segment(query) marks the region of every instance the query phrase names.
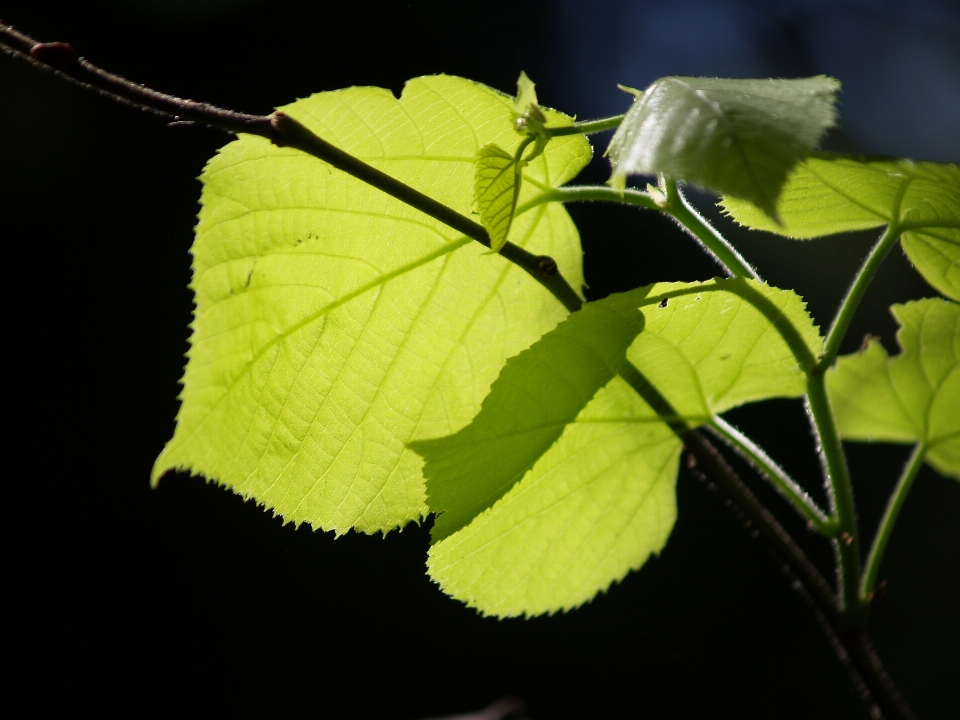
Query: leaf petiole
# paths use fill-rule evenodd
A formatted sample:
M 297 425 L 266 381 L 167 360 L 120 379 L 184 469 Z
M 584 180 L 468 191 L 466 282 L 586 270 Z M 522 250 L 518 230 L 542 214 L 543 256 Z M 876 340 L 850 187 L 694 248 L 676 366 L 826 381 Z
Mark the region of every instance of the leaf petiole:
M 654 210 L 660 210 L 660 206 L 648 193 L 628 188 L 622 190 L 604 186 L 567 186 L 547 189 L 541 194 L 533 198 L 518 209 L 517 214 L 524 212 L 538 205 L 548 202 L 573 202 L 592 201 L 613 202 L 632 205 Z
M 675 180 L 661 175 L 661 191 L 666 195 L 666 202 L 661 209 L 675 219 L 681 227 L 699 242 L 702 246 L 731 276 L 750 278 L 760 280 L 759 276 L 755 270 L 739 253 L 687 200 L 680 190 Z
M 633 205 L 644 208 L 661 211 L 673 217 L 724 269 L 729 276 L 760 279 L 756 272 L 729 242 L 691 206 L 673 180 L 664 179 L 664 189 L 665 201 L 647 192 L 626 188 L 621 189 L 605 186 L 569 186 L 550 189 L 535 197 L 517 209 L 517 215 L 545 202 L 564 202 L 599 201 Z
M 915 446 L 890 497 L 869 553 L 860 586 L 860 601 L 867 605 L 874 595 L 881 562 L 894 525 L 915 478 L 923 464 L 928 448 L 922 441 Z
M 612 117 L 589 121 L 577 122 L 570 125 L 555 127 L 546 127 L 544 128 L 551 137 L 558 137 L 567 135 L 582 134 L 591 134 L 613 129 L 617 128 L 626 115 L 617 115 Z
M 842 615 L 850 624 L 861 625 L 865 622 L 864 594 L 860 584 L 861 568 L 860 546 L 852 487 L 839 434 L 826 392 L 824 371 L 833 364 L 843 338 L 855 312 L 875 272 L 899 237 L 900 230 L 892 223 L 884 231 L 860 269 L 841 305 L 828 333 L 820 360 L 809 375 L 807 401 L 809 412 L 818 436 L 834 515 L 838 521 L 840 533 L 834 547 L 837 558 L 838 586 L 843 607 Z M 875 568 L 871 573 L 874 580 L 877 572 Z
M 707 424 L 707 428 L 748 462 L 774 486 L 777 490 L 818 533 L 827 537 L 835 537 L 839 530 L 837 519 L 828 516 L 819 508 L 806 491 L 795 482 L 787 473 L 747 436 L 718 416 L 714 416 Z
M 865 620 L 862 605 L 859 601 L 859 581 L 861 570 L 860 544 L 852 486 L 839 434 L 826 392 L 825 377 L 823 373 L 810 373 L 808 377 L 806 402 L 819 446 L 824 467 L 824 475 L 830 497 L 832 513 L 837 523 L 837 531 L 834 547 L 837 560 L 837 584 L 841 607 L 841 619 L 850 626 L 862 627 Z
M 822 373 L 833 364 L 844 336 L 869 283 L 890 250 L 899 238 L 901 230 L 896 224 L 890 224 L 886 228 L 859 270 L 840 306 L 825 340 L 823 352 L 814 372 Z

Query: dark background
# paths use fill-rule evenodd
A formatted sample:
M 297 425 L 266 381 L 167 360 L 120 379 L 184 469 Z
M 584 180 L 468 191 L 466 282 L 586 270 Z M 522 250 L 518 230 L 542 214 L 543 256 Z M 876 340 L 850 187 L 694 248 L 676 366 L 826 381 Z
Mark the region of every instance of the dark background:
M 772 560 L 705 486 L 684 472 L 679 479 L 679 521 L 663 554 L 577 612 L 526 621 L 485 619 L 440 592 L 424 574 L 428 528 L 413 526 L 385 538 L 296 531 L 249 502 L 196 478 L 169 475 L 154 492 L 147 483 L 152 461 L 172 432 L 191 310 L 188 253 L 200 189 L 194 178 L 225 137 L 211 130 L 177 127 L 119 106 L 0 56 L 0 229 L 5 327 L 3 553 L 8 685 L 4 703 L 23 718 L 51 713 L 145 716 L 192 714 L 414 719 L 474 709 L 510 692 L 525 698 L 537 720 L 592 717 L 709 718 L 868 718 L 866 711 L 806 606 Z M 585 117 L 624 111 L 628 100 L 613 83 L 642 87 L 660 75 L 801 76 L 826 72 L 845 81 L 842 128 L 826 140 L 831 148 L 960 161 L 960 8 L 956 2 L 664 2 L 344 2 L 277 0 L 4 2 L 0 17 L 39 39 L 71 41 L 90 60 L 149 86 L 245 111 L 262 112 L 317 91 L 364 84 L 400 89 L 407 78 L 437 72 L 463 75 L 509 92 L 521 68 L 537 81 L 542 103 Z M 872 615 L 875 642 L 890 671 L 921 718 L 953 718 L 960 701 L 960 485 L 925 468 L 908 499 L 882 569 L 890 587 Z M 570 207 L 582 231 L 591 298 L 658 280 L 706 279 L 716 273 L 708 259 L 666 220 L 634 209 Z M 819 323 L 826 324 L 874 233 L 803 243 L 729 231 L 770 282 L 799 290 Z M 778 401 L 730 414 L 822 500 L 813 447 L 799 401 Z M 934 294 L 895 249 L 871 287 L 844 350 L 852 351 L 869 331 L 896 350 L 888 304 Z M 871 534 L 908 448 L 850 446 L 862 526 Z M 829 571 L 830 554 L 770 491 L 750 480 Z M 598 157 L 584 179 L 603 182 L 605 138 L 597 138 Z M 710 213 L 711 198 L 696 199 Z

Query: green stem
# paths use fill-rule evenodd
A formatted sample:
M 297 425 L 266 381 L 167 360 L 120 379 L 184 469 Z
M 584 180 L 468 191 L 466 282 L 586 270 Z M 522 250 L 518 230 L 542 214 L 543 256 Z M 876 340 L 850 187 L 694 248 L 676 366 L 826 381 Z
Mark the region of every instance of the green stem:
M 563 202 L 600 201 L 634 205 L 639 207 L 665 212 L 671 216 L 714 257 L 729 275 L 759 279 L 758 274 L 720 233 L 688 203 L 673 181 L 667 180 L 666 185 L 666 201 L 659 200 L 648 193 L 630 188 L 620 189 L 603 186 L 568 186 L 548 190 L 530 200 L 517 210 L 518 215 L 544 202 Z
M 760 279 L 755 270 L 723 236 L 708 223 L 686 199 L 674 180 L 661 176 L 662 190 L 666 197 L 666 202 L 661 209 L 672 217 L 691 235 L 700 242 L 706 251 L 714 256 L 718 263 L 722 265 L 730 276 Z
M 548 132 L 551 137 L 555 137 L 578 134 L 591 134 L 617 128 L 625 117 L 624 115 L 618 115 L 612 117 L 589 121 L 578 122 L 571 125 L 556 127 L 549 127 L 543 128 Z
M 756 444 L 737 429 L 718 416 L 714 416 L 707 426 L 712 431 L 763 475 L 778 491 L 806 520 L 820 534 L 829 537 L 835 537 L 838 531 L 837 520 L 826 515 L 800 486 Z
M 656 200 L 647 193 L 629 188 L 621 190 L 605 186 L 567 186 L 549 189 L 530 200 L 517 210 L 518 214 L 535 206 L 548 202 L 569 202 L 600 201 L 634 205 L 648 209 L 657 210 L 661 209 Z
M 832 365 L 853 316 L 869 284 L 880 265 L 900 236 L 900 229 L 892 224 L 886 228 L 861 267 L 839 308 L 825 340 L 824 349 L 815 371 L 821 373 Z
M 852 487 L 840 438 L 827 396 L 824 371 L 833 364 L 846 331 L 871 279 L 899 236 L 900 230 L 892 223 L 884 231 L 858 272 L 840 307 L 828 333 L 820 360 L 808 376 L 807 404 L 819 441 L 832 508 L 832 512 L 838 524 L 839 532 L 834 547 L 837 560 L 838 592 L 841 604 L 841 621 L 848 627 L 864 627 L 866 620 L 865 605 L 862 600 L 860 588 L 861 568 L 860 542 Z
M 915 478 L 923 464 L 927 450 L 926 445 L 921 442 L 916 445 L 904 468 L 885 510 L 869 553 L 860 588 L 860 598 L 862 603 L 869 603 L 873 596 L 882 559 L 894 525 Z
M 861 571 L 860 544 L 853 493 L 844 453 L 826 392 L 824 373 L 814 373 L 808 376 L 807 405 L 816 432 L 824 468 L 833 517 L 838 525 L 834 547 L 837 563 L 837 581 L 841 622 L 848 628 L 863 627 L 866 619 L 863 606 L 859 601 L 859 582 Z

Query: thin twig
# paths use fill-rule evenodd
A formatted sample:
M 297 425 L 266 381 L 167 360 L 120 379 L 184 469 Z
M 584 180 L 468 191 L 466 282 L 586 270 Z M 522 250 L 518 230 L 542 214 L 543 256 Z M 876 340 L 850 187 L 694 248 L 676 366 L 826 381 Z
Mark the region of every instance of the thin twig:
M 189 122 L 234 133 L 246 133 L 264 137 L 277 146 L 294 148 L 307 153 L 419 210 L 488 248 L 491 241 L 485 228 L 471 219 L 325 141 L 293 118 L 281 112 L 264 115 L 245 114 L 155 91 L 99 68 L 77 54 L 71 45 L 59 42 L 43 43 L 0 23 L 0 47 L 8 54 L 23 59 L 37 67 L 52 72 L 73 83 L 124 104 L 165 118 L 176 123 Z M 548 256 L 534 254 L 509 242 L 499 251 L 502 256 L 525 271 L 552 294 L 571 312 L 582 307 L 582 300 L 558 270 L 556 262 Z
M 836 598 L 828 583 L 792 537 L 762 504 L 743 482 L 715 447 L 700 433 L 688 432 L 683 437 L 685 445 L 695 462 L 695 467 L 719 485 L 743 513 L 749 525 L 755 528 L 810 593 L 818 609 L 833 623 L 836 618 Z
M 80 56 L 68 42 L 40 42 L 0 22 L 0 47 L 8 54 L 20 58 L 41 69 L 53 72 L 65 80 L 129 106 L 177 122 L 190 121 L 202 125 L 235 133 L 240 132 L 259 135 L 275 142 L 283 138 L 273 126 L 271 116 L 253 115 L 235 112 L 209 104 L 181 98 L 156 91 L 99 68 Z

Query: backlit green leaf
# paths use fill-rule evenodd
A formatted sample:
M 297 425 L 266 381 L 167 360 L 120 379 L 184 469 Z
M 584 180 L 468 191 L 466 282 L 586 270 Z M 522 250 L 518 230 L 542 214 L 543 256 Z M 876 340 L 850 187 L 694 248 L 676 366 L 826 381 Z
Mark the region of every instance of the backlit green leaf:
M 956 300 L 960 299 L 960 169 L 957 165 L 897 160 L 874 160 L 832 155 L 820 155 L 808 159 L 792 172 L 784 188 L 778 207 L 782 226 L 777 225 L 748 203 L 731 197 L 723 197 L 722 207 L 738 222 L 749 227 L 800 239 L 804 239 L 895 224 L 903 233 L 901 241 L 906 254 L 926 280 L 939 291 Z
M 352 527 L 369 532 L 396 527 L 427 512 L 420 457 L 405 448 L 412 439 L 455 433 L 475 415 L 504 362 L 550 330 L 568 314 L 552 296 L 517 267 L 434 220 L 307 155 L 273 145 L 260 137 L 241 136 L 210 161 L 203 175 L 202 207 L 193 251 L 196 310 L 176 432 L 155 464 L 154 481 L 174 467 L 203 475 L 269 507 L 289 521 L 342 532 Z M 318 94 L 282 109 L 325 139 L 469 216 L 477 152 L 491 142 L 513 150 L 522 141 L 513 128 L 513 98 L 463 79 L 438 75 L 409 81 L 400 100 L 381 88 L 357 88 Z M 514 222 L 512 240 L 534 252 L 552 255 L 574 288 L 582 285 L 581 252 L 575 228 L 563 208 L 551 203 L 527 212 Z M 581 136 L 558 137 L 526 171 L 548 187 L 568 181 L 590 158 L 589 146 Z M 570 118 L 547 110 L 553 122 L 570 123 Z
M 736 405 L 766 397 L 802 395 L 805 385 L 803 366 L 811 364 L 821 345 L 819 336 L 797 295 L 751 281 L 735 279 L 695 283 L 662 283 L 589 304 L 527 350 L 508 362 L 473 422 L 455 435 L 412 445 L 424 455 L 430 510 L 441 511 L 428 564 L 430 574 L 448 593 L 491 615 L 531 615 L 571 608 L 585 602 L 662 549 L 676 518 L 674 491 L 681 442 L 674 433 L 617 373 L 626 356 L 693 425 Z
M 432 531 L 435 542 L 463 527 L 511 488 L 555 441 L 601 387 L 614 378 L 625 360 L 627 349 L 642 328 L 643 317 L 637 308 L 641 295 L 633 291 L 588 304 L 526 351 L 507 362 L 475 420 L 453 437 L 411 443 L 411 448 L 426 458 L 424 473 L 428 480 L 428 503 L 432 511 L 439 514 Z
M 806 370 L 814 365 L 822 347 L 822 340 L 800 297 L 791 291 L 777 289 L 756 281 L 741 279 L 716 279 L 703 283 L 663 283 L 652 286 L 643 306 L 645 321 L 644 331 L 628 352 L 628 357 L 666 398 L 682 417 L 698 422 L 737 406 L 769 397 L 799 397 L 806 389 Z
M 535 615 L 569 609 L 584 603 L 644 563 L 651 553 L 658 553 L 665 545 L 676 519 L 675 485 L 681 441 L 665 424 L 651 419 L 655 415 L 619 376 L 601 389 L 567 428 L 558 440 L 498 502 L 467 526 L 430 547 L 428 573 L 449 594 L 486 614 L 501 616 Z
M 891 307 L 892 312 L 901 326 L 896 338 L 903 351 L 890 359 L 879 342 L 872 340 L 862 352 L 840 358 L 826 376 L 828 392 L 841 436 L 846 440 L 926 443 L 929 448 L 926 460 L 941 473 L 960 479 L 960 305 L 941 299 L 926 299 Z
M 478 154 L 476 162 L 474 197 L 482 222 L 490 238 L 492 250 L 499 251 L 507 241 L 521 187 L 521 166 L 514 157 L 495 144 L 483 146 Z
M 613 169 L 613 183 L 622 184 L 626 176 L 664 173 L 670 177 L 750 201 L 772 218 L 776 216 L 776 200 L 791 168 L 813 150 L 836 119 L 835 104 L 839 83 L 831 78 L 822 76 L 791 80 L 742 80 L 682 77 L 665 77 L 654 82 L 634 103 L 613 138 L 608 151 Z

